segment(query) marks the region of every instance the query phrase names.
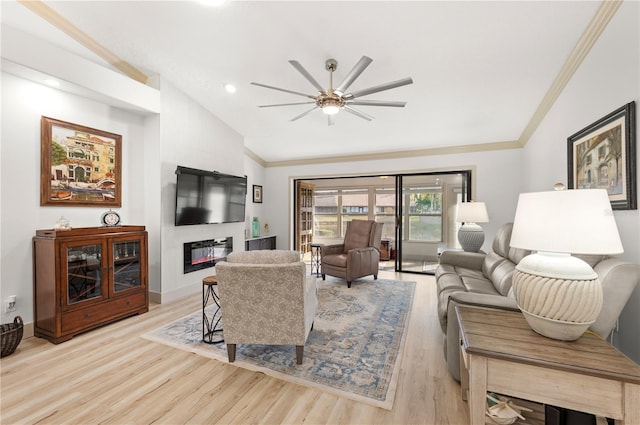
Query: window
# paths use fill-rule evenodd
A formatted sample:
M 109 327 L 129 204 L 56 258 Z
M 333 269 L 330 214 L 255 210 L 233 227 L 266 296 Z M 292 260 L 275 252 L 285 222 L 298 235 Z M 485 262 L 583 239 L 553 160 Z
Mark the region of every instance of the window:
M 383 224 L 382 239 L 395 239 L 395 188 L 375 188 L 375 213 L 374 217 L 375 221 Z
M 368 207 L 369 203 L 368 198 L 368 189 L 349 189 L 340 191 L 341 209 L 341 237 L 344 237 L 346 231 L 347 223 L 354 219 L 368 220 Z
M 360 219 L 367 220 L 369 216 L 369 202 L 368 189 L 318 189 L 314 190 L 314 240 L 323 243 L 332 243 L 337 242 L 343 239 L 345 234 L 347 223 L 354 219 Z
M 408 234 L 405 233 L 407 239 L 411 241 L 432 242 L 442 242 L 442 191 L 440 187 L 405 187 L 404 192 L 404 203 L 403 220 L 405 230 L 408 230 Z
M 338 190 L 314 190 L 314 238 L 318 240 L 324 238 L 340 238 L 338 222 Z

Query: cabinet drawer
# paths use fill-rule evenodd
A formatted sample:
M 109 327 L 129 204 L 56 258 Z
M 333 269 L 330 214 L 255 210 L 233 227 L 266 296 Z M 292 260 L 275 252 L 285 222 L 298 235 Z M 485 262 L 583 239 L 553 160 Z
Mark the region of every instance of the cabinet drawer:
M 141 293 L 113 299 L 106 302 L 63 314 L 62 318 L 61 329 L 63 334 L 89 328 L 99 323 L 105 322 L 122 317 L 130 313 L 136 312 L 142 308 L 146 307 L 146 293 L 142 292 Z

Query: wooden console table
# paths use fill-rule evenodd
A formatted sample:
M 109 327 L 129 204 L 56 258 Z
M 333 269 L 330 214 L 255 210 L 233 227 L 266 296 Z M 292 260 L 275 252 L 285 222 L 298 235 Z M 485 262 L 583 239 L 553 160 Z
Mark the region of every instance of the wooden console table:
M 587 333 L 578 340 L 571 342 L 558 341 L 541 336 L 532 330 L 520 312 L 467 306 L 457 306 L 456 311 L 460 326 L 461 344 L 461 382 L 463 399 L 468 399 L 471 425 L 485 425 L 486 392 L 491 391 L 505 395 L 575 410 L 615 419 L 617 424 L 640 425 L 640 367 L 609 344 L 593 334 Z

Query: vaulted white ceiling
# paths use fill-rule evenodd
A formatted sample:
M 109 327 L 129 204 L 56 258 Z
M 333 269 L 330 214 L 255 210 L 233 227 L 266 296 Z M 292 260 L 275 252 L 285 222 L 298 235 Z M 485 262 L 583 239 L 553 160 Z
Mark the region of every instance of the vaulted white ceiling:
M 523 143 L 553 99 L 552 92 L 571 61 L 575 64 L 575 47 L 581 43 L 601 5 L 593 1 L 261 1 L 230 1 L 221 8 L 205 7 L 194 1 L 53 1 L 45 3 L 106 49 L 149 76 L 161 75 L 244 136 L 246 147 L 267 162 L 439 149 L 504 142 Z M 374 60 L 350 88 L 356 90 L 412 76 L 414 84 L 366 96 L 373 100 L 407 101 L 405 108 L 359 106 L 360 110 L 376 118 L 370 122 L 341 111 L 332 126 L 327 126 L 327 117 L 318 110 L 292 123 L 290 119 L 308 109 L 309 105 L 259 109 L 257 105 L 305 101 L 303 97 L 249 85 L 256 82 L 316 95 L 316 89 L 287 61 L 298 60 L 323 87 L 329 83 L 324 61 L 333 57 L 339 62 L 334 81 L 339 82 L 364 54 Z M 108 67 L 103 59 L 18 2 L 1 1 L 1 23 L 38 36 Z M 238 89 L 232 96 L 223 90 L 223 83 L 234 83 Z

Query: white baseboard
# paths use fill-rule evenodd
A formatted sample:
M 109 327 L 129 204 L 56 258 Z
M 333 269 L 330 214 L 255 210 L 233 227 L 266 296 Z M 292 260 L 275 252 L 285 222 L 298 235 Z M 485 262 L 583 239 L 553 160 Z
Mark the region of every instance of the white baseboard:
M 191 295 L 199 293 L 202 291 L 202 286 L 190 284 L 174 290 L 167 292 L 162 293 L 154 292 L 149 291 L 149 297 L 150 301 L 155 303 L 162 304 L 168 303 L 185 297 Z

